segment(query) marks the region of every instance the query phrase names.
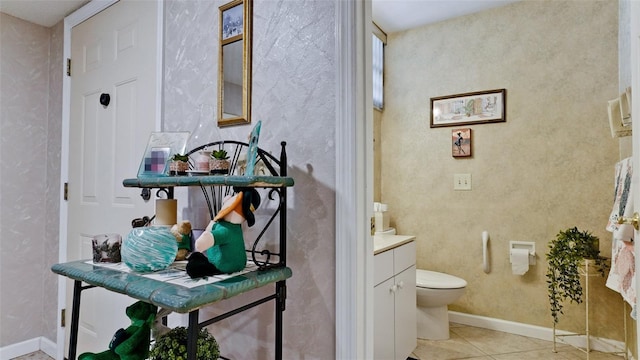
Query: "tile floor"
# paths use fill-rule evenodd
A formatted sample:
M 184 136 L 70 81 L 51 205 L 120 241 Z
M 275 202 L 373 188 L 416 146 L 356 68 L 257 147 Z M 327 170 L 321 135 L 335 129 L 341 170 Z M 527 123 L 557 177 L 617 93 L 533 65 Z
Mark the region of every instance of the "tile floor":
M 483 360 L 579 360 L 587 358 L 585 353 L 567 345 L 557 345 L 557 353 L 552 353 L 552 342 L 496 331 L 451 323 L 451 339 L 442 341 L 433 341 L 418 339 L 418 345 L 411 357 L 420 360 L 455 360 L 460 359 Z M 592 351 L 590 355 L 590 360 L 620 360 L 624 357 L 612 354 L 608 354 Z M 11 360 L 54 360 L 41 352 L 34 352 Z
M 496 331 L 452 323 L 450 328 L 451 336 L 449 340 L 439 341 L 433 341 L 418 339 L 418 345 L 411 356 L 419 360 L 452 360 L 461 359 L 484 360 L 578 360 L 587 358 L 586 353 L 567 345 L 557 345 L 557 353 L 552 352 L 553 342 Z M 623 356 L 592 351 L 589 356 L 590 360 L 622 360 Z
M 40 351 L 38 351 L 26 355 L 11 359 L 12 360 L 55 360 L 44 353 Z

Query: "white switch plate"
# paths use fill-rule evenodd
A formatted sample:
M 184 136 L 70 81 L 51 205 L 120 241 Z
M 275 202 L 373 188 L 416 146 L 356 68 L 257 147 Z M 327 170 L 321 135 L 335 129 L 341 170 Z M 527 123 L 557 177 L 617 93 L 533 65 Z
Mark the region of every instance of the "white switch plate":
M 464 190 L 468 191 L 472 189 L 471 174 L 454 174 L 454 179 L 453 177 L 454 185 L 454 190 Z

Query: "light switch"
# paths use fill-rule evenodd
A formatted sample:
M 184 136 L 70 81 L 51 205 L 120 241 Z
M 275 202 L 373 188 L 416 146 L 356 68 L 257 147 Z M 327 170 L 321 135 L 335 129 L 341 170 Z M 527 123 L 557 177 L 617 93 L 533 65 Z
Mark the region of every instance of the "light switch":
M 466 190 L 468 191 L 472 189 L 471 176 L 471 174 L 454 174 L 454 190 Z

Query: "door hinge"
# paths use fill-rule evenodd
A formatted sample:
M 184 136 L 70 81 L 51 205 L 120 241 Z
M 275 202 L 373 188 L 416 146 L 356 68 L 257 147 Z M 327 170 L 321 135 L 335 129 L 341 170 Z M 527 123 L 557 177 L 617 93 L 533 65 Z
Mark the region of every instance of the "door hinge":
M 65 327 L 66 325 L 66 309 L 61 309 L 61 327 Z
M 66 71 L 67 76 L 71 76 L 71 59 L 69 58 L 67 58 Z
M 68 183 L 66 182 L 65 181 L 64 186 L 63 197 L 65 201 L 68 201 Z

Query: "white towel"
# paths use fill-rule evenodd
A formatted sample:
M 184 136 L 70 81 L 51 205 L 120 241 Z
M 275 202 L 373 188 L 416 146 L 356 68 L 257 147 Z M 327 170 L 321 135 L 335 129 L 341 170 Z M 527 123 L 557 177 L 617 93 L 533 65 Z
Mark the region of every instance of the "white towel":
M 619 217 L 624 216 L 630 216 L 634 213 L 632 209 L 633 205 L 632 190 L 631 186 L 632 178 L 632 156 L 621 161 L 616 164 L 615 175 L 614 204 L 608 222 L 606 229 L 612 232 L 618 228 L 617 222 Z M 627 205 L 631 205 L 628 208 Z
M 632 225 L 626 224 L 619 225 L 617 222 L 618 217 L 632 218 L 634 212 L 633 201 L 633 192 L 631 184 L 632 172 L 632 157 L 620 161 L 616 166 L 614 204 L 606 230 L 613 232 L 611 268 L 606 282 L 606 286 L 615 291 L 619 292 L 622 296 L 632 307 L 632 316 L 635 320 L 636 289 L 635 280 L 634 229 Z

